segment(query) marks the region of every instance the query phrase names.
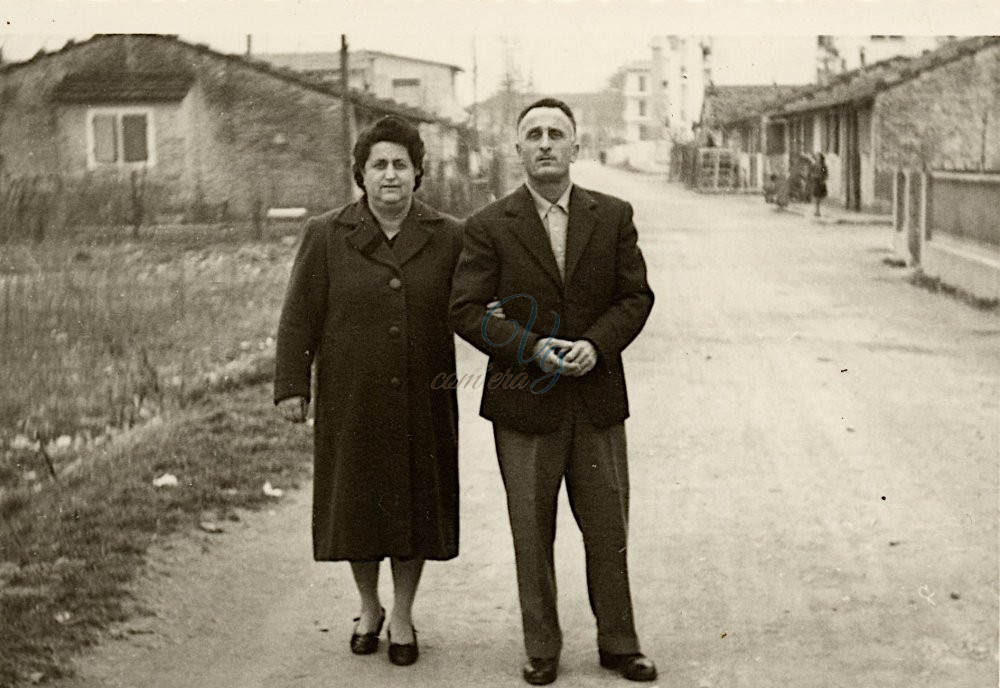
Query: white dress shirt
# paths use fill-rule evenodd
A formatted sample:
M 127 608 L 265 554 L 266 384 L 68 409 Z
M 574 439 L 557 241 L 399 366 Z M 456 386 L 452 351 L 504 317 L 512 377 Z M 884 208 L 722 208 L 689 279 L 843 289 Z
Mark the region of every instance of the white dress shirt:
M 565 278 L 565 270 L 566 248 L 569 214 L 569 200 L 572 187 L 572 182 L 554 204 L 546 199 L 528 184 L 526 185 L 535 203 L 536 209 L 549 236 L 550 243 L 561 277 Z

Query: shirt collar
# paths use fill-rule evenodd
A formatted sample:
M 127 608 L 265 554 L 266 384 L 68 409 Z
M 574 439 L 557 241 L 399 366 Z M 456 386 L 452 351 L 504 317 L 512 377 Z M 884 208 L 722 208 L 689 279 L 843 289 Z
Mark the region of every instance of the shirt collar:
M 572 181 L 558 200 L 554 203 L 549 201 L 540 194 L 527 182 L 525 184 L 535 204 L 536 209 L 540 217 L 544 219 L 553 205 L 558 206 L 568 217 L 569 213 L 569 199 L 573 186 Z

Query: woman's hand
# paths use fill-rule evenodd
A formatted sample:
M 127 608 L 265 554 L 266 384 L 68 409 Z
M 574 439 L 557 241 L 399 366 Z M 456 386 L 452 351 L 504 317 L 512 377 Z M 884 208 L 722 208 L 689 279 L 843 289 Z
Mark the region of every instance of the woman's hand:
M 499 300 L 495 300 L 487 304 L 486 308 L 488 313 L 492 316 L 502 320 L 506 320 L 506 317 L 502 307 L 499 307 L 500 302 Z
M 303 423 L 306 419 L 308 404 L 307 400 L 303 397 L 299 396 L 294 396 L 278 402 L 277 407 L 279 414 L 286 420 L 295 423 Z

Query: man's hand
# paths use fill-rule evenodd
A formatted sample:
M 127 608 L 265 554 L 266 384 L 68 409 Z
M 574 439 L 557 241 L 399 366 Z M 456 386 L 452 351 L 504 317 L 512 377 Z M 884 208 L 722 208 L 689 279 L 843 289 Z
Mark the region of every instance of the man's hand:
M 279 413 L 285 420 L 296 423 L 303 423 L 306 419 L 308 404 L 307 400 L 303 397 L 299 396 L 294 396 L 278 402 L 277 407 Z
M 562 358 L 562 353 L 573 344 L 571 341 L 553 338 L 539 338 L 535 345 L 533 353 L 537 358 L 538 363 L 542 370 L 549 373 L 553 372 L 557 370 L 566 371 L 566 366 Z
M 569 345 L 568 349 L 563 350 L 564 373 L 571 377 L 578 377 L 589 373 L 596 365 L 598 356 L 597 351 L 593 344 L 587 340 L 577 340 Z

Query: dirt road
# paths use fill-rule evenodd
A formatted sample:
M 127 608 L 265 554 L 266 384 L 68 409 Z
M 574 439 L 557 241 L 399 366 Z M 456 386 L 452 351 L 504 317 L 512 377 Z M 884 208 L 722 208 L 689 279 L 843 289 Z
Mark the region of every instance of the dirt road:
M 656 179 L 578 164 L 577 180 L 632 200 L 657 302 L 651 320 L 626 357 L 633 414 L 628 426 L 633 497 L 630 562 L 643 649 L 661 666 L 659 685 L 703 688 L 784 686 L 980 688 L 997 684 L 997 522 L 1000 317 L 907 284 L 904 272 L 883 265 L 889 228 L 824 225 L 765 206 L 757 197 L 700 197 Z M 308 493 L 291 493 L 273 512 L 250 515 L 222 536 L 191 536 L 156 554 L 139 599 L 159 615 L 126 624 L 123 640 L 110 640 L 80 663 L 81 678 L 64 687 L 213 688 L 367 686 L 521 686 L 522 652 L 510 538 L 489 426 L 476 415 L 479 391 L 461 391 L 462 539 L 458 560 L 428 565 L 415 613 L 423 657 L 413 668 L 392 667 L 383 655 L 354 658 L 346 646 L 357 604 L 347 566 L 312 564 L 308 536 Z M 597 667 L 593 623 L 587 606 L 580 539 L 563 500 L 557 546 L 561 608 L 566 635 L 559 685 L 582 687 L 625 683 Z M 480 373 L 483 358 L 463 346 L 459 372 Z

